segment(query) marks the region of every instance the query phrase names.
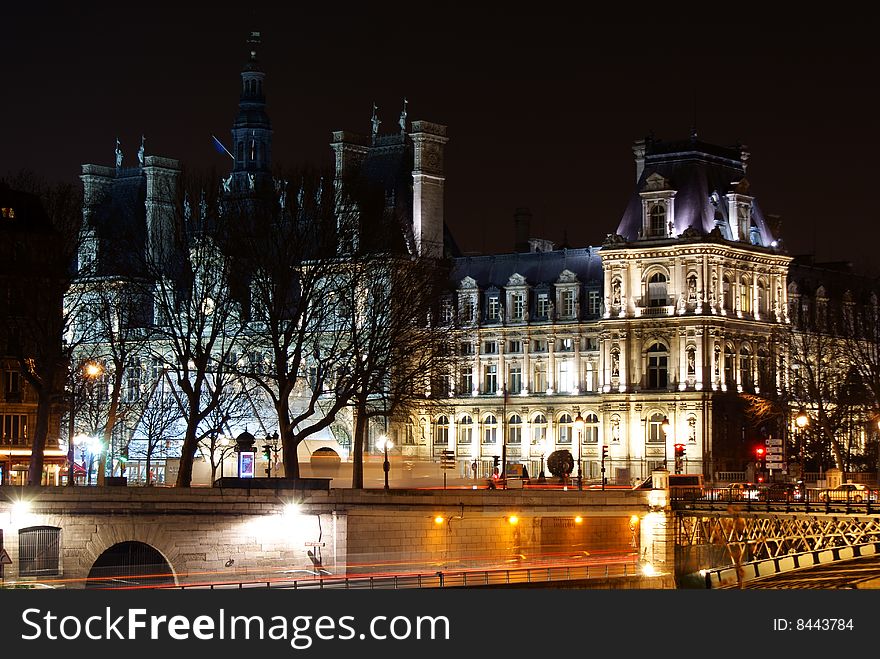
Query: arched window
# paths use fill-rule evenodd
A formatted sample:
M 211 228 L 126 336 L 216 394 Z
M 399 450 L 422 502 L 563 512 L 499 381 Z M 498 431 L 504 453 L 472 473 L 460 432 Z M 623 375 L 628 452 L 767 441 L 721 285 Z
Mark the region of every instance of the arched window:
M 473 436 L 473 418 L 469 415 L 464 415 L 459 422 L 457 429 L 458 437 L 457 442 L 460 444 L 471 444 Z
M 588 443 L 598 443 L 599 433 L 599 420 L 596 414 L 590 413 L 585 417 L 583 442 Z
M 769 307 L 769 292 L 765 282 L 760 280 L 757 285 L 758 307 L 758 311 L 762 316 L 768 313 Z
M 668 385 L 668 352 L 665 346 L 657 342 L 651 345 L 647 351 L 647 389 L 665 389 Z
M 730 279 L 726 276 L 722 279 L 722 287 L 723 307 L 725 310 L 732 311 L 734 307 L 734 302 L 732 294 Z
M 508 425 L 507 442 L 510 444 L 521 444 L 522 440 L 522 419 L 519 415 L 515 414 L 509 418 Z
M 667 306 L 667 279 L 664 274 L 658 272 L 651 276 L 648 283 L 648 288 L 649 306 L 654 307 Z
M 237 150 L 238 154 L 238 158 L 236 158 L 240 161 L 244 161 L 244 142 L 240 142 L 239 141 Z
M 751 313 L 751 286 L 748 278 L 744 277 L 740 281 L 740 288 L 739 292 L 740 296 L 740 309 L 743 314 Z
M 733 345 L 728 343 L 725 347 L 724 358 L 724 375 L 725 383 L 729 386 L 735 385 L 735 373 L 734 369 L 735 355 L 735 351 Z
M 531 429 L 533 444 L 538 447 L 545 447 L 545 443 L 547 438 L 547 419 L 543 414 L 539 413 L 532 418 L 532 429 Z
M 651 207 L 650 214 L 650 235 L 654 237 L 661 237 L 666 236 L 666 209 L 664 204 L 655 204 Z
M 740 384 L 744 387 L 751 387 L 753 383 L 752 378 L 752 358 L 751 353 L 748 347 L 742 346 L 740 350 L 740 360 L 739 364 L 740 370 Z
M 449 420 L 447 416 L 441 415 L 437 420 L 434 429 L 434 445 L 448 446 L 449 442 Z
M 495 416 L 490 414 L 485 417 L 483 424 L 483 444 L 493 444 L 497 443 L 498 424 Z
M 770 389 L 772 384 L 770 369 L 771 362 L 768 358 L 768 353 L 764 348 L 760 348 L 757 353 L 757 363 L 758 383 L 763 392 Z
M 558 444 L 570 444 L 572 440 L 573 423 L 572 418 L 568 413 L 564 413 L 559 417 L 558 424 Z
M 666 417 L 658 412 L 657 412 L 648 417 L 647 428 L 647 441 L 650 443 L 664 443 L 666 440 L 665 434 L 662 429 L 663 421 Z

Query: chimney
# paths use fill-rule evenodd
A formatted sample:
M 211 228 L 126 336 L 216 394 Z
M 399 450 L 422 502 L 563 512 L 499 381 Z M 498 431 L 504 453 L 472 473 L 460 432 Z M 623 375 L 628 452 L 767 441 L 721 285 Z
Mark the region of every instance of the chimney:
M 530 251 L 529 240 L 532 214 L 528 207 L 521 207 L 516 209 L 514 214 L 515 234 L 514 252 L 526 253 Z
M 636 170 L 636 182 L 638 183 L 644 169 L 645 163 L 646 145 L 647 139 L 641 139 L 634 142 L 632 149 L 635 158 Z

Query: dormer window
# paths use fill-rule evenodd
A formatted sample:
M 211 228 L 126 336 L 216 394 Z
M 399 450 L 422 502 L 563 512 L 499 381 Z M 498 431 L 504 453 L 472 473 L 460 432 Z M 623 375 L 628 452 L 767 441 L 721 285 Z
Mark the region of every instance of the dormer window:
M 655 237 L 662 237 L 666 235 L 666 209 L 664 204 L 656 203 L 651 207 L 650 214 L 650 236 Z
M 493 295 L 488 298 L 487 311 L 487 320 L 492 321 L 498 321 L 500 318 L 500 300 L 498 295 Z
M 523 292 L 511 293 L 511 309 L 510 307 L 511 320 L 520 321 L 524 319 L 525 309 L 525 296 Z
M 575 316 L 575 291 L 571 290 L 564 290 L 561 294 L 561 309 L 563 317 L 572 318 Z
M 549 315 L 550 300 L 548 292 L 543 292 L 538 294 L 537 298 L 536 307 L 537 317 L 541 319 L 546 319 Z

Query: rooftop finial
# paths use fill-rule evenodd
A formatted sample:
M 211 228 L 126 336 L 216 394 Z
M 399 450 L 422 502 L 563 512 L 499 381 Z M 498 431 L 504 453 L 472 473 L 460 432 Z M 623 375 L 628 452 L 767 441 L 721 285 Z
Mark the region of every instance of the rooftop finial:
M 259 31 L 251 31 L 247 41 L 248 45 L 250 49 L 250 54 L 251 60 L 256 60 L 256 52 L 257 46 L 261 45 L 261 35 Z
M 141 144 L 138 151 L 138 157 L 139 165 L 141 168 L 144 166 L 145 152 L 145 137 L 143 134 L 142 137 Z
M 120 141 L 118 137 L 116 139 L 116 148 L 115 152 L 116 158 L 116 165 L 117 169 L 122 167 L 123 154 L 122 153 Z
M 404 96 L 403 103 L 403 109 L 400 115 L 399 124 L 401 129 L 401 133 L 406 133 L 407 105 L 408 101 Z

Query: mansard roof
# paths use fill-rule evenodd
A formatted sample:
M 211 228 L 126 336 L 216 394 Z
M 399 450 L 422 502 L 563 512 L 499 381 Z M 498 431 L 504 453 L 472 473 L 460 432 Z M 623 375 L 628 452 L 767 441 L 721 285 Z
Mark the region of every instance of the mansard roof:
M 645 140 L 644 166 L 617 230 L 618 234 L 630 241 L 638 240 L 642 224 L 642 199 L 639 193 L 644 190 L 649 177 L 657 173 L 667 180 L 670 189 L 675 191 L 674 203 L 675 213 L 674 235 L 678 236 L 690 227 L 700 235 L 707 235 L 717 226 L 722 225 L 722 235 L 727 238 L 728 208 L 725 195 L 735 190 L 746 177 L 745 162 L 747 155 L 741 148 L 712 145 L 693 138 L 685 141 L 665 142 L 654 139 Z M 757 203 L 752 201 L 752 217 L 759 232 L 761 245 L 768 246 L 775 240 Z M 717 194 L 716 203 L 712 199 L 713 192 Z
M 454 259 L 450 279 L 451 286 L 457 289 L 464 278 L 468 276 L 474 279 L 481 290 L 494 286 L 501 288 L 506 288 L 512 275 L 517 274 L 524 276 L 528 285 L 555 284 L 564 270 L 572 272 L 581 283 L 597 282 L 602 280 L 602 267 L 597 248 L 587 247 L 574 249 L 562 249 L 552 251 L 464 257 Z

